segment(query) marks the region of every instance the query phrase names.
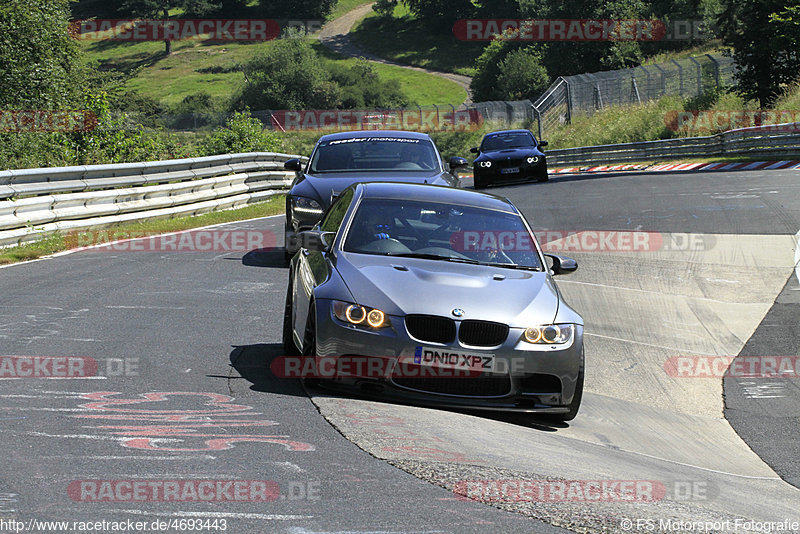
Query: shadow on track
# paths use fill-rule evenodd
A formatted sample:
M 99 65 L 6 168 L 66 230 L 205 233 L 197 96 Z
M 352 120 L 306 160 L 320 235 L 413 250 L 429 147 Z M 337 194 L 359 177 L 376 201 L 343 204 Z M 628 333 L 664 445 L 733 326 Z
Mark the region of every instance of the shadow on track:
M 288 268 L 288 264 L 285 258 L 285 252 L 282 246 L 274 248 L 268 248 L 252 250 L 244 255 L 241 259 L 243 266 L 256 267 Z
M 231 367 L 241 376 L 235 377 L 233 371 L 226 379 L 244 379 L 251 383 L 251 390 L 256 391 L 306 397 L 307 396 L 299 379 L 278 377 L 271 371 L 270 366 L 277 358 L 286 355 L 281 343 L 272 343 L 270 344 L 259 344 L 239 346 L 235 346 L 230 354 Z

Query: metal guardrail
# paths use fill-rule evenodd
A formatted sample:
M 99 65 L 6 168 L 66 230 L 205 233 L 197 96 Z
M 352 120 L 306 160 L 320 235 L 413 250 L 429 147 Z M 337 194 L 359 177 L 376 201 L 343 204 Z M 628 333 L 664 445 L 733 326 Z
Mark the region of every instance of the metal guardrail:
M 53 233 L 80 229 L 103 228 L 122 222 L 190 215 L 240 206 L 265 199 L 287 187 L 294 177 L 294 172 L 283 170 L 283 162 L 295 156 L 306 162 L 304 157 L 273 153 L 245 153 L 176 160 L 120 164 L 0 171 L 0 247 L 39 239 Z
M 54 232 L 107 227 L 122 222 L 190 215 L 239 206 L 264 199 L 286 188 L 293 178 L 293 172 L 283 170 L 283 162 L 297 156 L 273 153 L 246 153 L 177 160 L 106 165 L 0 171 L 0 247 L 39 239 Z M 791 158 L 800 156 L 800 122 L 779 125 L 733 130 L 710 136 L 552 150 L 547 151 L 549 165 L 594 165 L 692 157 L 751 156 L 761 158 Z
M 800 122 L 769 126 L 772 131 L 762 127 L 746 128 L 724 132 L 712 136 L 684 138 L 553 150 L 547 150 L 548 165 L 581 165 L 641 162 L 656 159 L 671 159 L 689 157 L 712 157 L 755 156 L 759 158 L 790 158 L 800 156 Z

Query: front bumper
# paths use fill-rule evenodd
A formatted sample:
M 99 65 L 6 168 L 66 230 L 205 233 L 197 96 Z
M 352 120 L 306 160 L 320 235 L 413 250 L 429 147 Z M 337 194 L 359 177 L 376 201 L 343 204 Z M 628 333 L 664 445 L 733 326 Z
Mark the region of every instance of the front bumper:
M 392 327 L 377 330 L 346 324 L 332 315 L 331 301 L 317 299 L 317 352 L 320 359 L 346 356 L 377 358 L 385 362 L 380 373 L 359 373 L 352 367 L 345 373 L 336 373 L 324 385 L 349 389 L 365 395 L 432 406 L 535 413 L 566 413 L 575 392 L 578 376 L 584 365 L 583 346 L 583 326 L 577 325 L 571 342 L 563 345 L 534 345 L 521 340 L 523 328 L 511 328 L 504 344 L 494 347 L 477 347 L 464 345 L 457 339 L 447 345 L 415 340 L 407 331 L 403 316 L 389 316 Z M 407 373 L 418 347 L 478 355 L 494 355 L 496 372 L 463 373 L 458 376 L 449 373 L 433 376 L 420 367 L 422 376 Z
M 488 168 L 477 166 L 473 166 L 473 176 L 486 184 L 508 183 L 522 181 L 536 180 L 544 178 L 548 175 L 546 159 L 544 156 L 540 156 L 540 160 L 533 164 L 522 163 L 511 167 L 518 168 L 519 172 L 507 173 L 501 171 L 508 166 L 501 162 L 493 163 L 492 167 Z

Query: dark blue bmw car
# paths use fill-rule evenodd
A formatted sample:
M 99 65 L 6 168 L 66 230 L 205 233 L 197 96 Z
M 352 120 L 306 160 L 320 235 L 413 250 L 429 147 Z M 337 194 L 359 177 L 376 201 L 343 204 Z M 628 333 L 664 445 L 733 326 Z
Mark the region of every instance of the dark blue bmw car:
M 400 182 L 441 185 L 456 187 L 460 182 L 454 170 L 469 165 L 463 157 L 451 157 L 446 164 L 428 133 L 384 130 L 370 130 L 338 133 L 321 136 L 304 170 L 298 158 L 285 162 L 285 169 L 296 171 L 297 175 L 287 196 L 285 233 L 287 257 L 291 257 L 298 249 L 297 234 L 316 225 L 338 194 L 351 185 L 360 182 Z
M 526 181 L 534 180 L 543 182 L 548 180 L 548 174 L 545 153 L 540 149 L 547 145 L 547 141 L 537 141 L 530 131 L 521 129 L 491 132 L 485 135 L 479 147 L 470 149 L 479 156 L 473 161 L 474 183 L 475 189 L 481 189 L 487 186 L 500 183 Z

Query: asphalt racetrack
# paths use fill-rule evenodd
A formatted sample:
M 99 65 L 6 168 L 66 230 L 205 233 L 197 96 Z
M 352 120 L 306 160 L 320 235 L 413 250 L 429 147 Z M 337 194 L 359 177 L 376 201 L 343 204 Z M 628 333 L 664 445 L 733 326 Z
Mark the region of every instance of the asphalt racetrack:
M 579 271 L 556 279 L 567 300 L 586 318 L 586 392 L 579 417 L 566 425 L 509 416 L 435 410 L 340 395 L 272 375 L 268 364 L 281 355 L 281 325 L 287 278 L 282 249 L 197 252 L 93 249 L 0 269 L 0 354 L 6 362 L 38 357 L 40 376 L 0 379 L 0 533 L 20 521 L 33 532 L 33 521 L 69 521 L 68 533 L 81 521 L 146 521 L 146 532 L 180 531 L 180 520 L 203 520 L 202 529 L 241 533 L 404 532 L 653 532 L 701 521 L 721 526 L 719 531 L 753 531 L 754 522 L 800 522 L 800 379 L 718 375 L 715 364 L 748 357 L 800 355 L 797 236 L 800 229 L 800 170 L 758 172 L 633 174 L 552 177 L 548 183 L 490 188 L 487 192 L 508 196 L 526 214 L 546 249 L 578 259 Z M 586 488 L 606 481 L 657 491 L 658 499 L 591 498 Z M 282 245 L 283 219 L 274 217 L 225 225 L 216 229 L 273 232 Z M 85 376 L 43 379 L 61 363 L 94 366 Z M 520 480 L 538 485 L 539 492 L 520 494 Z M 569 489 L 562 498 L 550 491 L 556 482 Z

